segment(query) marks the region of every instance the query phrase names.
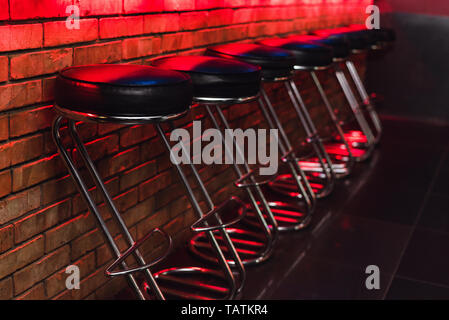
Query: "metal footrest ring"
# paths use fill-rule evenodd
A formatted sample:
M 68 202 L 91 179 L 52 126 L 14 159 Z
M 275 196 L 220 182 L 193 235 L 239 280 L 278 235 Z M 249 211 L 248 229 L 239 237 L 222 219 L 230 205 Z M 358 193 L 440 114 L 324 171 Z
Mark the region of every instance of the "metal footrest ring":
M 269 201 L 268 204 L 278 224 L 278 230 L 281 232 L 293 231 L 300 230 L 306 228 L 310 224 L 311 220 L 311 216 L 306 214 L 306 210 L 299 205 L 291 202 L 283 201 Z M 256 217 L 253 211 L 248 208 L 247 218 L 241 222 L 256 228 L 258 227 Z
M 269 255 L 263 255 L 266 245 L 266 239 L 262 233 L 248 229 L 236 228 L 226 228 L 226 231 L 229 235 L 244 265 L 249 265 L 259 263 L 263 261 L 269 257 Z M 192 254 L 206 261 L 213 263 L 217 263 L 216 259 L 213 255 L 211 246 L 207 239 L 206 233 L 197 233 L 189 242 L 188 247 Z M 218 241 L 223 252 L 227 254 L 228 250 L 223 241 L 221 235 L 217 233 L 215 237 Z M 235 266 L 235 261 L 231 259 L 228 259 L 228 265 Z M 260 225 L 254 216 L 254 224 L 260 229 Z
M 178 268 L 169 268 L 156 272 L 154 276 L 157 280 L 160 287 L 165 296 L 174 299 L 203 300 L 226 300 L 231 299 L 231 291 L 229 288 L 224 274 L 216 270 L 199 267 L 182 267 Z

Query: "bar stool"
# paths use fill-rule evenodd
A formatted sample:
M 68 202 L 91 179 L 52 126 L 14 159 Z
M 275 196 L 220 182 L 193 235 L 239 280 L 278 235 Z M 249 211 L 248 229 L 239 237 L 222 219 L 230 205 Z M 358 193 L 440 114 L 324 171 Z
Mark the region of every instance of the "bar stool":
M 184 72 L 191 76 L 194 87 L 194 102 L 205 107 L 214 127 L 220 131 L 230 130 L 230 126 L 221 109 L 226 106 L 235 105 L 256 100 L 260 91 L 261 67 L 239 61 L 207 56 L 174 56 L 153 60 L 152 65 L 163 68 Z M 232 147 L 235 149 L 241 160 L 240 165 L 234 160 L 232 164 L 238 178 L 235 185 L 244 190 L 249 199 L 248 208 L 256 220 L 258 230 L 262 231 L 265 237 L 265 245 L 263 250 L 251 246 L 251 243 L 261 242 L 255 234 L 246 227 L 232 229 L 228 231 L 242 256 L 243 263 L 247 265 L 256 264 L 266 260 L 272 253 L 273 245 L 277 238 L 278 232 L 278 225 L 271 208 L 271 204 L 267 200 L 261 188 L 272 180 L 275 176 L 259 181 L 254 172 L 249 166 L 243 152 L 233 138 L 231 146 L 225 145 L 225 151 L 232 155 Z M 191 250 L 197 255 L 205 259 L 210 259 L 201 244 L 202 239 L 199 234 L 191 243 Z M 214 114 L 214 109 L 217 114 L 223 127 L 220 126 L 219 122 Z M 303 192 L 305 192 L 302 180 L 300 184 Z M 223 141 L 223 132 L 221 136 Z
M 106 268 L 105 274 L 110 277 L 125 276 L 138 298 L 142 300 L 152 298 L 165 299 L 165 294 L 176 297 L 204 299 L 211 297 L 205 293 L 199 294 L 166 288 L 162 289 L 158 282 L 170 282 L 179 285 L 188 283 L 193 287 L 204 287 L 220 298 L 233 298 L 242 288 L 245 277 L 244 267 L 225 229 L 240 220 L 243 216 L 228 222 L 223 222 L 220 215 L 225 204 L 217 207 L 210 201 L 211 211 L 204 213 L 181 166 L 174 163 L 194 210 L 199 218 L 192 226 L 192 231 L 203 232 L 208 236 L 217 264 L 212 268 L 185 267 L 162 270 L 157 273 L 151 271 L 152 267 L 167 257 L 171 250 L 171 237 L 158 228 L 152 230 L 141 239 L 135 241 L 119 212 L 105 186 L 77 131 L 76 121 L 100 123 L 138 124 L 153 124 L 168 151 L 171 153 L 170 145 L 162 128 L 161 123 L 180 118 L 188 113 L 192 98 L 192 86 L 190 78 L 182 73 L 154 68 L 149 66 L 125 65 L 95 65 L 71 67 L 62 70 L 57 77 L 55 95 L 55 108 L 59 114 L 54 121 L 52 133 L 59 152 L 88 208 L 95 217 L 115 259 L 113 263 Z M 90 177 L 94 182 L 128 247 L 122 254 L 120 251 L 116 239 L 101 214 L 93 198 L 83 177 L 73 161 L 73 157 L 63 144 L 60 129 L 64 118 L 68 119 L 68 128 L 73 142 Z M 159 235 L 165 239 L 165 253 L 150 262 L 146 262 L 140 251 L 141 245 Z M 237 267 L 239 279 L 236 278 L 218 244 L 217 233 L 219 233 Z M 193 164 L 191 168 L 201 190 L 206 190 Z M 192 275 L 208 279 L 204 283 L 185 280 Z M 133 257 L 138 266 L 131 266 L 128 262 L 128 257 Z M 145 277 L 143 287 L 138 284 L 138 275 Z M 237 202 L 237 198 L 231 198 L 229 202 Z
M 360 134 L 354 130 L 352 134 L 347 136 L 348 140 L 353 140 L 355 145 L 366 142 L 368 144 L 377 144 L 380 140 L 382 132 L 382 125 L 371 98 L 368 94 L 366 89 L 352 60 L 349 58 L 343 61 L 354 83 L 362 103 L 358 102 L 348 82 L 340 64 L 338 64 L 336 74 L 349 103 L 352 105 L 351 108 L 356 110 L 360 114 L 366 111 L 374 129 L 365 127 L 369 125 L 366 119 L 365 120 Z M 355 55 L 372 51 L 384 51 L 389 48 L 394 41 L 395 37 L 394 31 L 390 29 L 367 30 L 365 26 L 357 25 L 353 26 L 327 30 L 316 30 L 313 34 L 331 39 L 343 38 L 347 40 L 351 49 L 351 53 Z M 367 138 L 364 142 L 363 138 Z
M 284 53 L 289 51 L 270 46 L 253 44 L 229 44 L 208 48 L 207 53 L 242 60 L 252 63 L 258 63 L 265 69 L 270 70 L 270 58 L 273 59 L 273 56 L 279 55 L 279 51 Z M 337 132 L 341 137 L 345 142 L 344 134 L 331 107 L 326 95 L 313 70 L 311 70 L 312 77 L 317 87 Z M 340 163 L 336 163 L 336 159 L 332 159 L 333 163 L 332 168 L 336 177 L 342 177 L 348 175 L 354 163 L 349 145 L 347 145 L 349 160 L 349 164 Z M 302 162 L 304 169 L 310 173 L 320 172 L 324 172 L 326 160 L 323 156 L 318 156 L 318 161 L 314 161 Z M 265 82 L 272 82 L 281 81 L 285 83 L 290 95 L 289 95 L 296 109 L 295 98 L 292 93 L 292 87 L 291 83 L 295 61 L 294 61 L 289 75 L 281 79 L 275 79 L 269 75 L 265 77 Z M 302 124 L 309 118 L 312 127 L 308 130 L 313 130 L 314 125 L 309 116 L 307 110 L 304 111 L 303 103 L 299 105 L 302 106 L 301 112 L 305 112 L 300 117 Z M 334 55 L 342 55 L 343 48 L 338 51 L 334 50 Z M 267 104 L 271 104 L 264 90 Z M 328 172 L 330 182 L 332 178 L 330 172 Z M 316 148 L 320 149 L 320 144 Z M 306 63 L 302 60 L 301 64 Z M 296 86 L 293 82 L 293 88 Z M 321 154 L 325 155 L 326 151 Z M 300 68 L 297 64 L 296 68 Z M 328 189 L 327 195 L 330 190 Z

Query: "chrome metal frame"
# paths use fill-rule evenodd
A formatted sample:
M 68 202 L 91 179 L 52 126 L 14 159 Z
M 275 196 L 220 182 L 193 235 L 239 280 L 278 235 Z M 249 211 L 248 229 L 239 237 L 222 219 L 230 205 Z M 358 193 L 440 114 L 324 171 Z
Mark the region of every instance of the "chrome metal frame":
M 238 178 L 236 186 L 244 189 L 250 201 L 250 205 L 255 212 L 264 236 L 266 243 L 263 249 L 253 258 L 243 259 L 242 263 L 245 265 L 252 265 L 260 263 L 267 260 L 271 256 L 278 234 L 278 226 L 260 186 L 264 183 L 256 181 L 242 151 L 233 138 L 233 146 L 241 159 L 243 160 L 242 168 L 233 160 L 233 168 Z M 193 101 L 197 101 L 206 108 L 208 115 L 214 126 L 218 131 L 225 147 L 225 151 L 227 155 L 232 155 L 232 152 L 227 145 L 222 131 L 230 128 L 229 124 L 221 109 L 221 105 L 227 104 L 228 100 L 219 101 L 209 98 L 201 98 L 201 103 L 196 97 Z M 190 243 L 189 248 L 195 254 L 206 260 L 212 259 L 197 248 L 201 235 L 197 235 Z M 253 101 L 259 96 L 248 97 L 243 99 L 238 99 L 236 103 L 241 103 Z M 224 128 L 223 130 L 210 107 L 215 106 L 216 111 Z M 229 229 L 231 235 L 239 236 L 239 233 L 234 229 Z M 243 179 L 247 180 L 247 183 L 240 183 Z M 229 264 L 234 265 L 233 261 L 229 261 Z M 266 220 L 263 213 L 267 216 Z M 261 206 L 264 210 L 262 213 Z
M 213 250 L 217 256 L 216 260 L 223 270 L 227 281 L 231 288 L 229 293 L 224 299 L 233 299 L 237 293 L 241 292 L 245 281 L 246 275 L 245 269 L 230 237 L 226 230 L 222 221 L 218 214 L 214 214 L 217 221 L 220 226 L 216 231 L 220 233 L 230 254 L 233 261 L 233 265 L 237 267 L 240 278 L 238 287 L 229 262 L 225 256 L 219 244 L 214 231 L 210 230 L 204 232 L 207 236 Z M 187 192 L 187 194 L 195 212 L 196 212 L 201 220 L 207 213 L 204 213 L 182 168 L 179 164 L 174 164 L 179 176 Z M 216 207 L 211 198 L 194 164 L 191 162 L 189 165 L 197 183 L 211 211 L 215 211 Z M 178 274 L 182 274 L 196 272 L 204 272 L 204 269 L 180 268 L 171 268 L 159 271 L 155 275 L 156 278 Z M 155 124 L 159 136 L 167 150 L 171 153 L 172 152 L 170 143 L 167 139 L 159 122 Z M 180 144 L 184 151 L 187 152 L 184 145 L 180 139 Z M 208 226 L 207 221 L 204 226 Z
M 367 144 L 363 155 L 359 157 L 355 157 L 356 161 L 363 161 L 367 159 L 371 156 L 374 151 L 375 145 L 375 138 L 371 129 L 362 111 L 354 94 L 350 85 L 342 68 L 341 67 L 341 63 L 336 63 L 334 67 L 334 71 L 339 84 L 351 109 L 355 119 L 358 125 L 362 132 L 365 136 L 367 140 Z
M 277 115 L 268 97 L 264 88 L 261 88 L 262 97 L 258 99 L 258 104 L 270 128 L 279 130 L 280 135 L 280 139 L 277 141 L 282 154 L 282 160 L 287 164 L 289 171 L 293 177 L 294 183 L 298 188 L 298 200 L 301 199 L 305 202 L 306 208 L 305 217 L 296 224 L 288 226 L 279 226 L 279 231 L 284 231 L 299 230 L 303 229 L 309 225 L 316 205 L 316 196 L 309 183 L 305 174 L 299 165 L 297 156 L 296 156 L 289 139 L 280 120 Z M 277 207 L 277 202 L 271 202 L 270 205 L 273 209 Z
M 59 115 L 54 119 L 52 132 L 54 141 L 64 162 L 80 193 L 87 205 L 91 213 L 93 213 L 113 254 L 117 260 L 121 260 L 119 263 L 124 269 L 131 272 L 123 273 L 126 277 L 130 286 L 135 292 L 138 298 L 144 300 L 149 298 L 139 286 L 134 275 L 134 271 L 142 271 L 148 285 L 157 299 L 165 299 L 150 270 L 151 264 L 146 263 L 139 251 L 137 246 L 125 223 L 114 204 L 103 182 L 78 134 L 74 120 L 69 119 L 68 122 L 70 134 L 73 141 L 96 186 L 100 192 L 112 216 L 117 223 L 124 238 L 127 242 L 130 248 L 135 247 L 132 252 L 126 252 L 127 255 L 132 254 L 135 259 L 142 270 L 129 269 L 125 261 L 122 260 L 122 255 L 114 238 L 110 232 L 78 169 L 77 169 L 73 160 L 64 146 L 61 139 L 60 129 L 63 116 Z
M 345 64 L 357 89 L 358 92 L 374 126 L 376 133 L 374 138 L 374 142 L 377 143 L 379 142 L 382 134 L 382 125 L 373 103 L 364 85 L 354 64 L 351 60 L 347 60 Z
M 146 294 L 145 290 L 150 290 L 152 295 L 161 300 L 166 299 L 156 280 L 166 275 L 192 273 L 197 273 L 215 275 L 220 274 L 215 270 L 191 267 L 165 270 L 153 274 L 150 269 L 154 265 L 165 258 L 171 249 L 171 239 L 166 233 L 159 229 L 153 229 L 148 234 L 138 241 L 134 240 L 106 188 L 77 131 L 75 119 L 94 122 L 109 122 L 107 117 L 98 118 L 97 115 L 83 114 L 56 107 L 62 114 L 57 116 L 53 123 L 52 135 L 59 152 L 82 197 L 90 210 L 94 215 L 105 238 L 107 243 L 116 259 L 106 270 L 105 274 L 109 276 L 126 276 L 129 284 L 139 299 L 144 300 L 151 298 L 150 294 Z M 121 233 L 127 242 L 129 247 L 125 252 L 121 253 L 115 240 L 101 214 L 71 156 L 62 142 L 60 131 L 61 123 L 64 117 L 67 117 L 70 135 L 80 156 L 96 186 L 100 192 L 111 215 L 118 225 Z M 235 248 L 218 214 L 213 214 L 218 223 L 215 231 L 220 233 L 237 269 L 239 280 L 238 286 L 234 275 L 219 245 L 214 232 L 209 229 L 205 232 L 217 257 L 218 264 L 223 271 L 222 278 L 228 283 L 229 287 L 224 298 L 231 299 L 242 290 L 246 276 L 245 269 Z M 155 233 L 160 233 L 166 237 L 168 244 L 166 253 L 149 263 L 146 263 L 138 248 Z M 204 215 L 189 183 L 180 165 L 175 165 L 194 209 L 201 219 Z M 155 123 L 158 133 L 170 153 L 171 151 L 170 145 L 159 122 L 184 116 L 186 111 L 179 114 L 167 117 L 151 117 L 151 123 Z M 192 163 L 191 169 L 212 210 L 214 206 L 202 182 L 196 169 Z M 144 290 L 140 287 L 133 273 L 141 272 L 146 282 Z M 135 258 L 138 266 L 134 268 L 129 268 L 124 260 L 131 255 Z M 133 117 L 132 124 L 143 124 L 148 123 L 148 117 Z M 121 122 L 116 118 L 112 118 L 111 122 L 128 123 L 129 119 L 125 119 Z M 209 227 L 208 222 L 204 221 L 202 226 Z M 122 269 L 114 271 L 120 265 Z

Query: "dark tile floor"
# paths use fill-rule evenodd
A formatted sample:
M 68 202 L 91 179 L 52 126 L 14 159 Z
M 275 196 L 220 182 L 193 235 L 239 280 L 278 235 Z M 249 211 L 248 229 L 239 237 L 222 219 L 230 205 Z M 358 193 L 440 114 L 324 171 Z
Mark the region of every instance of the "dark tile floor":
M 312 223 L 307 230 L 283 234 L 280 238 L 272 258 L 263 264 L 247 268 L 247 282 L 242 294 L 241 299 L 449 299 L 449 127 L 441 127 L 403 120 L 383 119 L 385 133 L 376 153 L 370 161 L 358 164 L 350 178 L 339 181 L 332 195 L 325 199 L 320 200 Z M 366 269 L 369 265 L 379 266 L 380 274 L 380 289 L 367 290 L 365 283 L 367 278 Z M 184 249 L 181 254 L 176 257 L 182 261 L 196 262 Z M 125 294 L 127 299 L 133 294 Z
M 415 122 L 384 119 L 385 132 L 380 146 L 371 161 L 359 165 L 351 178 L 340 182 L 335 191 L 328 199 L 321 200 L 312 226 L 306 231 L 282 235 L 273 258 L 262 265 L 248 268 L 248 282 L 243 293 L 243 299 L 449 299 L 449 129 Z M 380 271 L 380 289 L 366 290 L 365 281 L 368 276 L 365 272 L 367 265 L 377 265 Z

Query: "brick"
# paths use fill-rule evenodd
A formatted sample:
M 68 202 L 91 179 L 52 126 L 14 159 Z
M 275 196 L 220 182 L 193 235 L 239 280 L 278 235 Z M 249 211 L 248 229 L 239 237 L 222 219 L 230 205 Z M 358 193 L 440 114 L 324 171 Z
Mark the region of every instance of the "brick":
M 25 49 L 29 49 L 42 47 L 42 35 L 43 33 L 42 24 L 26 24 L 24 25 L 10 25 L 0 26 L 0 52 L 19 50 Z
M 30 81 L 30 82 L 0 86 L 0 111 L 2 111 L 20 107 L 32 104 L 38 103 L 41 101 L 42 89 L 41 80 Z
M 180 33 L 169 34 L 165 34 L 162 36 L 161 51 L 164 52 L 176 51 L 191 48 L 193 45 L 193 41 L 194 33 L 192 32 L 178 32 Z
M 119 139 L 118 135 L 115 134 L 104 137 L 99 138 L 84 144 L 92 160 L 95 161 L 104 157 L 118 152 L 119 148 Z M 73 157 L 76 162 L 81 161 L 78 151 L 74 151 Z
M 13 275 L 14 287 L 15 294 L 18 294 L 28 289 L 38 282 L 44 279 L 61 268 L 68 265 L 70 262 L 70 247 L 67 245 L 47 255 L 41 259 L 29 265 L 21 270 L 17 272 Z
M 101 231 L 97 228 L 77 238 L 71 242 L 71 260 L 77 259 L 81 256 L 101 245 L 105 242 L 104 241 Z
M 144 15 L 144 33 L 158 33 L 175 32 L 179 31 L 180 27 L 180 19 L 178 13 L 172 13 L 168 14 Z
M 0 197 L 6 196 L 7 195 L 11 192 L 12 186 L 11 187 L 12 180 L 11 171 L 7 170 L 7 171 L 0 172 Z
M 40 204 L 41 192 L 39 186 L 25 191 L 6 198 L 0 202 L 0 225 L 5 223 L 21 216 L 25 213 L 38 208 Z
M 243 23 L 247 23 L 252 21 L 254 12 L 252 9 L 248 8 L 244 8 L 234 11 L 233 17 L 233 20 L 232 20 L 234 24 Z
M 164 0 L 153 0 L 149 2 L 145 1 L 137 0 L 124 0 L 124 13 L 135 13 L 156 12 L 160 12 L 164 10 Z
M 45 244 L 46 252 L 49 252 L 69 242 L 84 233 L 93 228 L 95 222 L 91 214 L 87 213 L 88 214 L 80 215 L 46 232 L 45 233 Z
M 98 270 L 90 275 L 82 281 L 80 283 L 80 290 L 65 290 L 60 294 L 52 299 L 59 300 L 79 300 L 84 298 L 94 291 L 97 288 L 104 284 L 108 279 L 104 274 L 103 270 Z
M 66 268 L 63 268 L 45 280 L 45 284 L 47 289 L 47 293 L 49 297 L 52 297 L 66 289 L 65 281 L 69 275 L 65 272 Z M 86 275 L 90 274 L 95 271 L 96 264 L 95 257 L 95 253 L 91 252 L 80 259 L 70 264 L 79 267 L 80 273 L 80 279 L 83 279 Z
M 22 162 L 31 160 L 42 155 L 43 147 L 43 135 L 36 135 L 20 139 L 22 140 L 13 141 L 0 145 L 0 153 L 3 155 L 0 159 L 0 169 L 12 166 Z
M 9 126 L 8 121 L 9 123 L 9 118 L 6 114 L 5 116 L 0 116 L 0 141 L 8 139 L 9 135 Z
M 14 223 L 15 231 L 15 240 L 17 244 L 39 233 L 48 229 L 65 220 L 70 217 L 70 205 L 71 203 L 69 199 L 68 199 L 40 210 Z
M 231 9 L 224 9 L 220 10 L 214 10 L 209 12 L 208 14 L 208 18 L 207 23 L 208 23 L 208 27 L 214 27 L 226 25 L 231 24 L 229 23 L 233 21 L 233 15 L 234 11 Z
M 165 5 L 164 9 L 166 10 L 164 11 L 190 11 L 195 9 L 195 0 L 165 0 L 164 5 Z
M 137 159 L 139 159 L 139 149 L 140 148 L 136 147 L 131 149 L 126 150 L 115 155 L 111 158 L 108 158 L 100 162 L 99 166 L 99 170 L 102 177 L 108 177 L 116 174 L 120 172 L 128 169 L 135 165 Z
M 12 20 L 20 20 L 40 18 L 61 17 L 66 16 L 66 10 L 67 6 L 72 5 L 72 0 L 42 0 L 38 1 L 18 0 L 10 0 L 10 12 Z
M 0 82 L 3 82 L 8 80 L 9 65 L 9 61 L 7 56 L 0 56 Z
M 53 120 L 55 116 L 55 113 L 52 106 L 46 106 L 35 109 L 28 110 L 16 113 L 10 115 L 10 136 L 15 137 L 31 133 L 40 130 L 45 129 L 50 127 Z
M 51 46 L 56 46 L 70 44 L 72 43 L 85 42 L 96 40 L 98 37 L 98 19 L 80 19 L 80 29 L 68 29 L 66 26 L 66 21 L 60 21 L 48 22 L 44 23 L 44 46 L 48 47 Z
M 107 15 L 120 14 L 122 11 L 122 0 L 79 0 L 79 3 L 81 11 L 81 16 L 88 16 Z
M 120 37 L 128 36 L 139 35 L 143 33 L 143 16 L 132 16 L 128 17 L 123 17 L 103 18 L 99 20 L 99 28 L 100 32 L 99 35 L 101 39 L 115 38 Z
M 61 159 L 60 159 L 58 154 L 56 154 L 51 156 L 13 169 L 13 191 L 18 191 L 48 179 L 56 176 L 63 172 L 64 172 L 65 168 Z
M 199 29 L 207 27 L 208 23 L 208 12 L 206 11 L 201 11 L 197 12 L 191 12 L 181 13 L 180 16 L 180 26 L 181 30 L 190 30 Z
M 123 48 L 122 50 L 123 54 L 123 59 L 131 59 L 138 58 L 146 56 L 153 54 L 153 48 L 152 37 L 140 37 L 142 38 L 137 38 L 125 39 L 122 44 Z
M 18 247 L 1 255 L 0 256 L 0 279 L 18 270 L 34 261 L 43 256 L 44 252 L 44 240 L 42 235 L 41 235 Z
M 120 135 L 120 145 L 123 147 L 128 147 L 142 142 L 156 136 L 155 128 L 151 126 L 141 125 L 137 125 L 135 126 L 129 127 L 122 131 Z
M 54 90 L 56 79 L 56 77 L 52 77 L 50 78 L 46 78 L 42 80 L 42 100 L 43 102 L 47 102 L 53 100 L 54 98 Z
M 0 0 L 0 20 L 5 20 L 9 19 L 9 1 L 7 0 Z M 1 300 L 1 296 L 0 298 Z
M 119 41 L 112 42 L 103 44 L 98 44 L 80 47 L 75 48 L 74 53 L 74 64 L 77 65 L 88 64 L 103 63 L 107 63 L 116 62 L 120 60 L 122 55 L 121 48 L 122 50 L 121 42 Z
M 234 7 L 239 6 L 248 5 L 248 1 L 246 0 L 237 0 L 227 1 L 225 4 L 223 0 L 194 0 L 195 4 L 195 9 L 198 10 L 210 9 L 224 6 L 229 7 Z
M 41 75 L 46 74 L 54 73 L 72 64 L 72 48 L 66 48 L 64 49 L 58 49 L 47 51 L 43 51 L 35 53 L 29 53 L 13 56 L 11 59 L 11 79 L 19 79 Z
M 139 186 L 139 200 L 141 201 L 153 195 L 164 188 L 165 188 L 170 185 L 172 181 L 170 172 L 167 171 L 156 176 L 143 183 Z
M 42 188 L 43 206 L 54 201 L 59 200 L 67 196 L 76 192 L 76 187 L 74 182 L 71 176 L 67 175 L 63 177 L 53 180 L 47 182 L 42 184 Z
M 124 193 L 117 196 L 113 199 L 115 204 L 117 208 L 120 212 L 123 212 L 127 210 L 138 203 L 138 190 L 139 189 L 135 188 L 129 190 Z
M 0 228 L 0 253 L 2 253 L 9 249 L 13 246 L 14 242 L 14 240 L 13 225 L 9 225 L 2 228 Z
M 74 216 L 82 212 L 87 210 L 87 206 L 84 201 L 81 197 L 79 193 L 73 198 L 73 202 L 72 209 Z M 105 182 L 106 188 L 109 194 L 113 197 L 118 194 L 119 186 L 119 181 L 118 177 L 115 177 Z M 94 185 L 93 187 L 89 189 L 90 194 L 94 201 L 97 205 L 104 201 L 99 192 Z
M 45 288 L 43 283 L 41 282 L 36 285 L 27 291 L 13 299 L 16 300 L 46 300 L 47 298 L 45 291 Z
M 0 281 L 0 300 L 6 300 L 12 298 L 13 294 L 13 282 L 11 277 L 1 280 Z
M 156 174 L 156 161 L 152 160 L 154 161 L 149 161 L 142 164 L 123 173 L 123 174 L 120 178 L 120 190 L 125 190 L 142 182 L 150 178 Z
M 153 198 L 148 198 L 126 212 L 122 215 L 125 221 L 125 222 L 128 226 L 132 226 L 146 217 L 150 215 L 154 212 L 155 204 L 155 199 Z

